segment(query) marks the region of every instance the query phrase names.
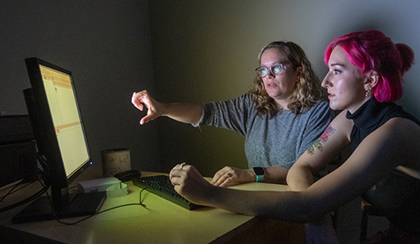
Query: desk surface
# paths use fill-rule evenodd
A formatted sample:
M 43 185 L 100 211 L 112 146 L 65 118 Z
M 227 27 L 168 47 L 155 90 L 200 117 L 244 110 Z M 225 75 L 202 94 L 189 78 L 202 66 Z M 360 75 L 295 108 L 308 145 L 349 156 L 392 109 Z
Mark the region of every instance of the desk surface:
M 9 220 L 20 211 L 23 207 L 0 214 L 0 225 L 12 228 L 8 230 L 17 230 L 33 234 L 50 239 L 67 243 L 206 243 L 227 243 L 253 243 L 263 241 L 267 244 L 272 238 L 283 243 L 304 243 L 303 225 L 285 221 L 255 218 L 251 216 L 242 215 L 219 209 L 205 207 L 190 211 L 155 195 L 147 191 L 142 191 L 141 196 L 146 207 L 140 206 L 129 206 L 120 208 L 103 213 L 75 225 L 64 225 L 53 220 L 33 223 L 13 224 Z M 129 203 L 139 203 L 140 189 L 128 182 L 128 194 L 121 197 L 107 198 L 101 210 Z M 233 187 L 239 189 L 285 191 L 287 186 L 261 183 L 251 183 Z M 81 218 L 69 218 L 62 221 L 72 222 Z M 0 229 L 0 234 L 8 232 Z

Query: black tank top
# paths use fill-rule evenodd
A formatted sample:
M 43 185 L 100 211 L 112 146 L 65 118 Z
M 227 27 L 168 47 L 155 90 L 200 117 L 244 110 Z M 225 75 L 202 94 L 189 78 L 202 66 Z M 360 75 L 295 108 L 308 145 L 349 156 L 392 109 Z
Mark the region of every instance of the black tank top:
M 373 205 L 375 209 L 384 215 L 393 224 L 409 232 L 420 233 L 420 180 L 405 174 L 397 170 L 394 170 L 371 188 L 369 191 L 362 195 L 364 199 Z M 354 123 L 351 134 L 351 147 L 353 152 L 364 138 L 389 120 L 396 117 L 400 117 L 409 119 L 415 122 L 420 126 L 420 121 L 402 109 L 402 107 L 394 103 L 387 102 L 383 103 L 378 102 L 374 97 L 364 104 L 353 114 L 347 112 L 346 119 L 352 119 Z

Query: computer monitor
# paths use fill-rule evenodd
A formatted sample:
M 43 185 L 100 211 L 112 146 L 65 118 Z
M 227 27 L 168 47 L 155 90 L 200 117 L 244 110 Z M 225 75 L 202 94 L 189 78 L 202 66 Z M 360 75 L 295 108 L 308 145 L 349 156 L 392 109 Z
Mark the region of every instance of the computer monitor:
M 31 88 L 24 90 L 25 98 L 38 149 L 40 163 L 44 163 L 45 181 L 51 188 L 51 200 L 53 209 L 51 209 L 49 198 L 43 197 L 38 199 L 12 219 L 13 223 L 36 221 L 54 218 L 53 210 L 58 218 L 89 215 L 95 213 L 101 205 L 105 196 L 103 192 L 97 193 L 69 194 L 68 185 L 91 164 L 91 159 L 87 140 L 79 107 L 71 71 L 37 58 L 29 58 L 25 60 L 31 84 Z

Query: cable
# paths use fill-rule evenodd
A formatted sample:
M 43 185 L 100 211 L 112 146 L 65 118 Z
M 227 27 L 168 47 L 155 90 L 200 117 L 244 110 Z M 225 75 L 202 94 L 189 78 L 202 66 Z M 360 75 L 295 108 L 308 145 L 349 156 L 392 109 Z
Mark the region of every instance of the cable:
M 39 197 L 48 190 L 49 186 L 45 185 L 43 188 L 36 193 L 29 197 L 23 200 L 5 207 L 4 207 L 0 209 L 0 213 L 7 211 L 22 205 L 27 203 L 38 198 Z
M 26 182 L 24 181 L 28 178 L 24 178 L 26 179 L 23 179 L 18 182 L 11 188 L 9 192 L 4 195 L 5 196 L 0 197 L 0 203 L 8 196 L 13 194 L 14 193 L 15 193 L 32 184 L 34 182 L 30 182 L 18 189 L 14 190 L 19 185 L 21 184 L 19 183 Z
M 18 202 L 2 208 L 0 208 L 0 213 L 5 212 L 12 209 L 27 203 L 38 198 L 39 197 L 47 191 L 50 185 L 48 184 L 43 184 L 38 177 L 38 182 L 40 182 L 43 187 L 43 188 L 31 196 Z M 37 158 L 41 165 L 43 170 L 38 169 L 40 172 L 45 182 L 46 173 L 48 172 L 48 167 L 45 161 L 45 156 L 37 154 Z M 2 201 L 8 196 L 13 193 L 17 191 L 12 192 L 14 188 L 16 188 L 17 185 L 10 190 L 6 195 L 2 197 L 0 202 Z M 27 185 L 18 190 L 22 189 L 31 184 L 31 183 Z
M 0 203 L 8 196 L 14 193 L 16 191 L 12 191 L 20 184 L 18 183 L 22 182 L 22 179 L 21 181 L 17 183 L 11 188 L 9 192 L 4 195 L 5 196 L 0 197 Z
M 142 206 L 147 209 L 146 205 L 142 203 L 141 197 L 141 193 L 148 187 L 144 188 L 143 187 L 139 194 L 139 203 L 131 203 L 117 206 L 104 210 L 100 211 L 96 213 L 83 218 L 77 221 L 73 222 L 65 222 L 60 220 L 56 215 L 54 208 L 51 209 L 53 209 L 53 213 L 56 220 L 58 222 L 65 225 L 74 225 L 86 220 L 97 215 L 113 210 L 118 208 L 130 206 Z M 52 207 L 52 202 L 47 192 L 47 196 Z
M 41 155 L 37 155 L 37 158 L 41 165 L 44 170 L 39 170 L 42 177 L 44 181 L 44 184 L 38 177 L 38 181 L 43 188 L 31 196 L 21 201 L 2 208 L 0 209 L 0 213 L 7 211 L 27 203 L 38 198 L 43 194 L 46 193 L 49 202 L 55 219 L 58 222 L 65 225 L 74 225 L 81 222 L 86 220 L 92 217 L 109 211 L 123 207 L 132 206 L 141 206 L 147 209 L 146 205 L 142 203 L 141 195 L 143 191 L 148 187 L 142 188 L 139 194 L 139 203 L 131 203 L 117 206 L 104 210 L 100 211 L 96 213 L 85 217 L 77 221 L 73 222 L 65 222 L 60 220 L 57 216 L 50 197 L 47 191 L 50 186 L 47 181 L 48 177 L 48 166 L 45 156 Z M 20 184 L 17 184 L 6 194 L 0 198 L 0 203 L 8 196 L 24 188 L 33 183 L 34 182 L 30 182 L 30 183 L 14 191 L 14 189 Z

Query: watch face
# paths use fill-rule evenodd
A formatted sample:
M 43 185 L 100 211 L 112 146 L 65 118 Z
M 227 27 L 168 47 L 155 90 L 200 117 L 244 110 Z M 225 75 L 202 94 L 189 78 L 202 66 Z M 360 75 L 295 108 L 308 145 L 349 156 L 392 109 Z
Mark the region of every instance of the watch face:
M 254 167 L 253 170 L 254 168 L 254 173 L 257 175 L 264 175 L 264 173 L 265 173 L 263 168 L 261 167 Z

